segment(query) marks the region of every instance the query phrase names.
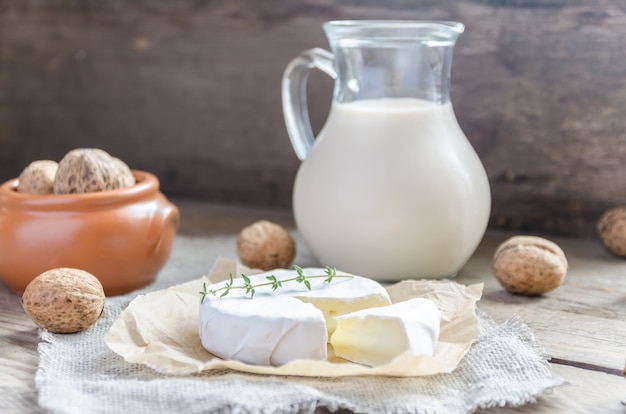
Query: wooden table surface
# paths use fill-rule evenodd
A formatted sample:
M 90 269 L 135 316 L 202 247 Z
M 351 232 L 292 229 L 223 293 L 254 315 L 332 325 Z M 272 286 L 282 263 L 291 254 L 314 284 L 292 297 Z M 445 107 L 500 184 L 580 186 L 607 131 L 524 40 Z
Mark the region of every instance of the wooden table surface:
M 626 261 L 609 255 L 597 240 L 584 240 L 551 238 L 562 247 L 568 258 L 570 267 L 565 283 L 558 289 L 544 296 L 530 298 L 509 294 L 502 289 L 493 276 L 490 259 L 498 244 L 510 235 L 489 231 L 474 255 L 456 278 L 457 282 L 465 284 L 485 282 L 484 293 L 478 307 L 500 323 L 517 314 L 530 326 L 551 360 L 550 369 L 553 375 L 564 378 L 570 383 L 540 397 L 537 403 L 517 408 L 495 408 L 479 411 L 485 413 L 626 413 L 626 380 L 623 375 L 626 358 Z M 19 297 L 10 292 L 4 284 L 0 284 L 0 413 L 35 413 L 42 412 L 37 403 L 37 393 L 34 380 L 38 362 L 38 330 L 22 310 Z M 180 207 L 182 220 L 180 234 L 202 237 L 218 237 L 231 236 L 231 241 L 242 227 L 258 219 L 269 219 L 293 229 L 293 221 L 289 212 L 247 208 L 218 206 L 176 199 L 176 204 Z M 307 252 L 294 230 L 298 241 L 299 257 Z M 236 258 L 234 242 L 231 251 L 232 258 Z

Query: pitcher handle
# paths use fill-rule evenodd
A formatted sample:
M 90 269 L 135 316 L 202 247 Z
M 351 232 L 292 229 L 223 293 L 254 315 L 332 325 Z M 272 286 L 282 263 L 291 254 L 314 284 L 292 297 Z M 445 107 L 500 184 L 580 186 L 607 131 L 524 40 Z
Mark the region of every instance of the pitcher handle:
M 306 86 L 309 71 L 313 68 L 317 68 L 334 79 L 338 76 L 334 66 L 334 54 L 326 50 L 318 48 L 314 48 L 305 51 L 291 61 L 286 68 L 282 80 L 282 96 L 283 112 L 287 131 L 296 154 L 300 160 L 304 160 L 313 144 L 314 137 L 310 122 L 307 105 Z

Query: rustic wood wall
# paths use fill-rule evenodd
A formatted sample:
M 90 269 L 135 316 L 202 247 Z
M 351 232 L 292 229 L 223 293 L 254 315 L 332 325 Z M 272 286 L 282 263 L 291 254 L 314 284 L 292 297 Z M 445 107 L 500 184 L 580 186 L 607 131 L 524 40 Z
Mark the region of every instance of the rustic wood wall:
M 626 77 L 626 3 L 609 0 L 365 0 L 263 0 L 91 0 L 0 0 L 0 180 L 10 179 L 33 159 L 57 159 L 74 147 L 100 147 L 121 158 L 132 167 L 152 171 L 160 177 L 165 194 L 229 202 L 289 207 L 292 184 L 298 165 L 284 128 L 280 99 L 280 79 L 286 63 L 302 49 L 328 45 L 319 25 L 330 19 L 392 18 L 460 20 L 467 26 L 457 46 L 453 65 L 452 98 L 461 125 L 484 162 L 493 188 L 492 226 L 518 230 L 591 237 L 596 219 L 607 207 L 626 203 Z M 314 128 L 319 128 L 327 114 L 331 93 L 331 81 L 318 74 L 312 77 L 309 97 Z

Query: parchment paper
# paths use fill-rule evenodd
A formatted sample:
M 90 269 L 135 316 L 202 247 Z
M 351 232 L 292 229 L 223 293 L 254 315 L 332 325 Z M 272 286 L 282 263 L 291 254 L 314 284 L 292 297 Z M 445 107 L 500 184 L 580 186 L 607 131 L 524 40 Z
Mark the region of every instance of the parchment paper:
M 220 282 L 231 275 L 260 273 L 231 260 L 219 258 L 207 276 L 182 284 L 136 297 L 118 317 L 105 337 L 106 346 L 130 363 L 144 364 L 161 373 L 179 375 L 184 375 L 225 368 L 250 373 L 297 376 L 334 377 L 364 375 L 408 377 L 452 372 L 479 336 L 478 321 L 475 311 L 475 305 L 482 295 L 483 284 L 464 286 L 452 281 L 410 280 L 386 287 L 393 303 L 416 297 L 425 297 L 435 301 L 442 315 L 440 337 L 433 356 L 416 356 L 406 353 L 384 366 L 370 367 L 349 362 L 334 357 L 330 345 L 328 361 L 297 360 L 278 367 L 249 365 L 238 361 L 218 359 L 202 347 L 198 332 L 199 302 L 203 281 L 208 284 Z

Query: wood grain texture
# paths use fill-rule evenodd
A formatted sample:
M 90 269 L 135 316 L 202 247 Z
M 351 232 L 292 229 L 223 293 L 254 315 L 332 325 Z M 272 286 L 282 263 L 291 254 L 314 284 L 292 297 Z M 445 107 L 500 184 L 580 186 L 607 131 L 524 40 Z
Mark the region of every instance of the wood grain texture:
M 34 379 L 38 361 L 37 345 L 38 341 L 37 328 L 22 309 L 19 297 L 10 292 L 4 284 L 0 281 L 0 367 L 0 412 L 7 413 L 37 413 L 42 412 L 38 405 Z
M 464 22 L 467 26 L 458 43 L 453 64 L 452 99 L 460 123 L 485 164 L 494 195 L 491 226 L 525 232 L 545 232 L 562 235 L 593 236 L 595 221 L 606 208 L 626 202 L 626 119 L 624 113 L 626 106 L 626 4 L 609 0 L 548 0 L 390 1 L 270 0 L 148 0 L 140 1 L 0 0 L 0 181 L 16 176 L 31 160 L 45 158 L 60 159 L 70 148 L 98 146 L 127 161 L 133 167 L 157 173 L 165 193 L 223 202 L 288 207 L 291 202 L 291 190 L 298 164 L 285 132 L 280 101 L 280 79 L 287 62 L 305 48 L 328 45 L 319 25 L 329 19 L 452 19 Z M 320 74 L 312 75 L 309 96 L 312 121 L 316 130 L 323 124 L 330 102 L 332 82 Z
M 550 370 L 553 375 L 567 379 L 570 383 L 554 390 L 550 393 L 538 398 L 537 403 L 518 407 L 501 407 L 479 410 L 475 413 L 482 414 L 562 413 L 575 414 L 601 413 L 606 414 L 623 414 L 626 402 L 626 397 L 616 399 L 614 395 L 626 395 L 626 382 L 620 377 L 597 372 L 586 371 L 567 366 L 551 365 Z
M 485 238 L 471 261 L 462 269 L 456 280 L 462 284 L 484 283 L 483 299 L 479 302 L 479 308 L 501 323 L 514 315 L 519 315 L 536 333 L 537 338 L 549 356 L 576 365 L 592 367 L 618 375 L 623 371 L 626 357 L 626 261 L 615 257 L 608 253 L 599 242 L 577 239 L 552 238 L 564 251 L 569 263 L 569 268 L 562 286 L 543 295 L 530 297 L 508 293 L 502 288 L 493 275 L 492 258 L 497 246 L 510 235 L 492 230 Z

